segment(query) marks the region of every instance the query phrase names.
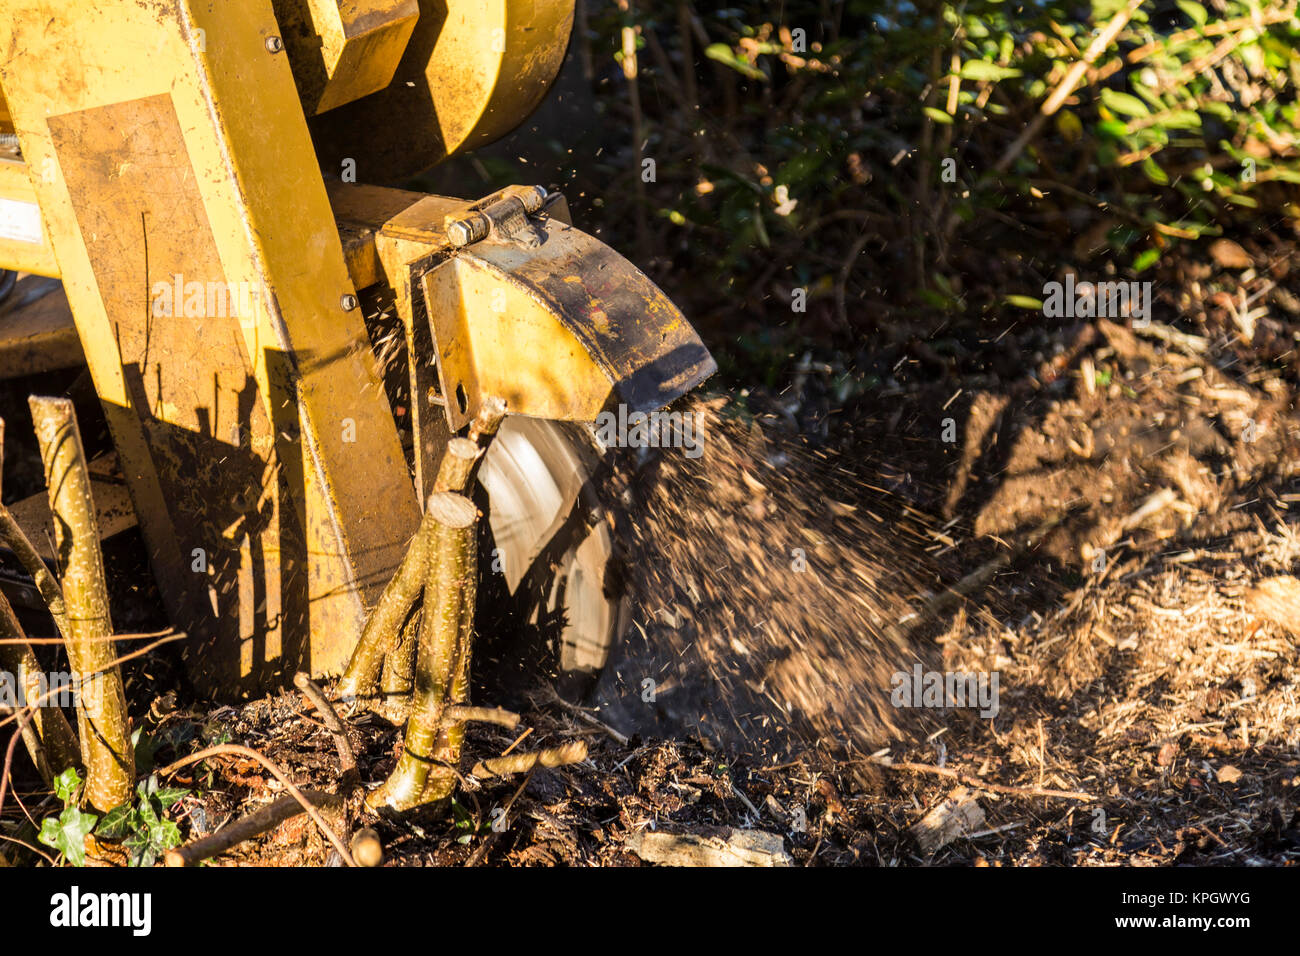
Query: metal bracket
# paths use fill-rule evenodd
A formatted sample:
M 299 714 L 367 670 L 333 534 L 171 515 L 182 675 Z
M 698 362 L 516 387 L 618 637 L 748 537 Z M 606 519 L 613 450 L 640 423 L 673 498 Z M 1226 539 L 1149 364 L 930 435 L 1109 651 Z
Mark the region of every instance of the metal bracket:
M 541 186 L 510 186 L 471 205 L 465 214 L 448 215 L 444 223 L 448 240 L 454 247 L 461 248 L 491 236 L 533 250 L 542 244 L 543 234 L 528 218 L 542 209 L 548 197 L 547 190 Z

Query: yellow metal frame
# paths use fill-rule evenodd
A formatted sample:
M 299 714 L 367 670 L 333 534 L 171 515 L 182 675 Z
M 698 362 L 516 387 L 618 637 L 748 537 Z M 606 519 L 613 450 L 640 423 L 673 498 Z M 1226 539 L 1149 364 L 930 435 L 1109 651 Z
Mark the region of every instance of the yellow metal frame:
M 645 411 L 674 399 L 714 371 L 712 359 L 674 305 L 631 264 L 569 224 L 562 198 L 540 211 L 544 191 L 516 187 L 478 203 L 340 182 L 327 186 L 319 164 L 352 118 L 352 144 L 379 143 L 368 156 L 379 177 L 402 167 L 413 147 L 428 161 L 507 130 L 535 105 L 558 68 L 572 20 L 572 0 L 420 0 L 417 21 L 410 0 L 301 0 L 323 47 L 327 81 L 318 89 L 295 67 L 269 0 L 184 0 L 109 5 L 88 18 L 81 0 L 0 0 L 0 87 L 26 163 L 0 161 L 0 265 L 61 278 L 169 613 L 191 638 L 183 651 L 200 686 L 214 693 L 255 693 L 303 670 L 337 674 L 347 662 L 365 617 L 406 550 L 445 441 L 491 396 L 505 399 L 512 414 L 589 421 L 614 400 Z M 391 287 L 405 332 L 415 446 L 408 464 L 356 292 L 370 286 Z M 407 49 L 388 88 L 316 118 L 314 144 L 303 104 L 323 109 L 384 83 L 404 42 Z M 452 228 L 483 212 L 472 242 Z
M 574 0 L 419 0 L 419 18 L 392 83 L 376 94 L 313 117 L 310 124 L 322 167 L 336 173 L 351 159 L 360 182 L 391 183 L 413 176 L 449 155 L 490 142 L 514 128 L 539 104 L 562 65 L 573 22 Z
M 280 0 L 280 23 L 304 107 L 309 114 L 324 112 L 386 88 L 392 80 L 418 19 L 419 9 L 416 0 Z
M 0 160 L 0 261 L 4 268 L 49 277 L 58 277 L 59 270 L 42 221 L 36 192 L 26 163 L 18 161 Z
M 73 0 L 1 0 L 0 5 L 0 78 L 28 168 L 51 172 L 31 179 L 97 389 L 102 399 L 172 619 L 195 634 L 187 652 L 214 689 L 254 691 L 304 665 L 315 672 L 337 671 L 345 663 L 366 608 L 399 560 L 420 512 L 359 310 L 345 310 L 354 292 L 287 58 L 269 40 L 280 35 L 269 0 L 108 5 L 91 17 Z M 171 277 L 256 295 L 252 316 L 155 316 L 154 283 Z M 203 500 L 203 479 L 232 500 Z

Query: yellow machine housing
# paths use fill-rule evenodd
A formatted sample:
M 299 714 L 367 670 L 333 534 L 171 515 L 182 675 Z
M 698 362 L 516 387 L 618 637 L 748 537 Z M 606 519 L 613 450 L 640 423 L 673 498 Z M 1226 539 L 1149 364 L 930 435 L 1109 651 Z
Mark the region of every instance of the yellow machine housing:
M 616 401 L 648 411 L 682 394 L 713 372 L 713 361 L 681 314 L 642 273 L 567 221 L 562 200 L 517 186 L 476 203 L 336 180 L 346 162 L 361 181 L 391 182 L 509 130 L 537 104 L 560 65 L 572 20 L 572 0 L 165 0 L 86 7 L 75 0 L 0 0 L 0 116 L 17 134 L 20 155 L 0 162 L 0 267 L 61 278 L 169 613 L 189 637 L 184 654 L 199 683 L 215 692 L 254 694 L 304 668 L 319 676 L 341 670 L 368 611 L 404 553 L 442 447 L 490 394 L 505 399 L 512 414 L 582 422 Z M 413 445 L 404 449 L 357 294 L 374 285 L 389 289 L 401 319 L 412 397 Z

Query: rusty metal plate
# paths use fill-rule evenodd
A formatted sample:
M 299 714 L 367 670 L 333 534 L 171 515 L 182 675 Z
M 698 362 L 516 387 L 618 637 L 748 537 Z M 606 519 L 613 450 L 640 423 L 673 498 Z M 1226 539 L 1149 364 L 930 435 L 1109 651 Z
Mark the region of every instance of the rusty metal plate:
M 220 682 L 250 692 L 283 673 L 308 665 L 306 544 L 292 496 L 303 492 L 283 482 L 275 451 L 277 426 L 297 432 L 297 408 L 286 408 L 286 422 L 268 421 L 244 344 L 238 316 L 217 317 L 207 301 L 208 290 L 224 290 L 225 277 L 171 99 L 161 95 L 50 118 L 49 128 L 119 355 L 91 355 L 90 361 L 121 364 L 131 407 L 106 409 L 171 619 L 177 627 L 204 638 L 187 652 L 205 656 L 222 671 Z M 181 302 L 176 301 L 175 277 L 181 277 Z M 186 286 L 200 298 L 186 303 Z M 173 285 L 169 305 L 164 299 L 166 286 Z M 140 495 L 146 487 L 156 488 L 156 495 Z

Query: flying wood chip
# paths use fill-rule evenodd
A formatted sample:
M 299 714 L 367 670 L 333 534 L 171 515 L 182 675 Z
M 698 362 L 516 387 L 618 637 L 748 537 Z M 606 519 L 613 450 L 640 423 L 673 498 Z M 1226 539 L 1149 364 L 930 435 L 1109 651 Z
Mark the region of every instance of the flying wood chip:
M 1294 636 L 1300 636 L 1300 581 L 1291 576 L 1283 575 L 1264 579 L 1246 593 L 1245 598 L 1246 604 L 1254 614 L 1288 631 Z

